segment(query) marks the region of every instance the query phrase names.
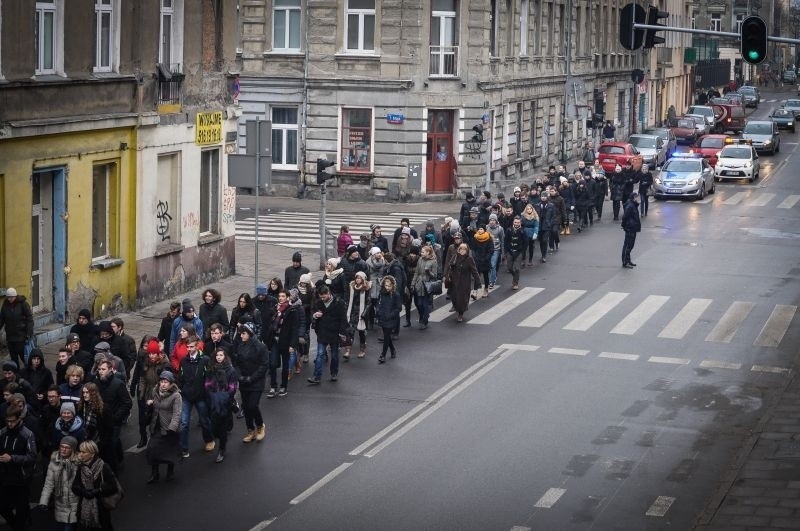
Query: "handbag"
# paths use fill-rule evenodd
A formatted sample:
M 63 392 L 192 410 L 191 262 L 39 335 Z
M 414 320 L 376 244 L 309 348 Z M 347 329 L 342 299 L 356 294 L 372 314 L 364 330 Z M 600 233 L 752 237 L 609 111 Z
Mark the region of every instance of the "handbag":
M 443 291 L 442 280 L 432 280 L 430 281 L 423 281 L 423 285 L 425 292 L 429 295 L 437 295 L 442 294 Z
M 104 507 L 108 510 L 114 510 L 119 504 L 124 497 L 124 491 L 115 474 L 113 478 L 116 489 L 115 492 L 101 498 Z M 101 486 L 104 482 L 104 478 L 101 471 Z

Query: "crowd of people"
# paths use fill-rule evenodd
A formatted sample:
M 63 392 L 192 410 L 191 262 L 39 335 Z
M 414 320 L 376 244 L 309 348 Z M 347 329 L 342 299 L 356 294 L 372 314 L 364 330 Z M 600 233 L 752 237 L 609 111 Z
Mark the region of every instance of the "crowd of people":
M 34 330 L 25 298 L 7 295 L 0 311 L 0 327 L 6 327 L 12 356 L 2 364 L 0 415 L 6 423 L 0 434 L 0 513 L 13 529 L 28 529 L 32 479 L 37 470 L 44 479 L 38 507 L 45 512 L 51 504 L 58 529 L 111 529 L 111 511 L 122 490 L 114 475 L 123 469 L 124 455 L 119 435 L 131 416 L 135 401 L 139 441 L 151 468 L 148 484 L 160 481 L 163 465 L 167 482 L 174 478 L 176 460 L 189 458 L 192 413 L 196 411 L 204 452 L 216 452 L 215 463 L 223 463 L 235 417 L 245 419 L 244 443 L 262 442 L 267 434 L 260 406 L 261 400 L 288 396 L 289 382 L 311 364 L 307 385 L 321 385 L 326 369 L 330 382 L 338 381 L 340 362 L 368 358 L 368 338 L 377 331 L 379 365 L 397 356 L 401 329 L 411 327 L 414 307 L 419 330 L 427 329 L 436 294 L 442 294 L 460 323 L 472 300 L 489 297 L 503 268 L 510 274 L 512 291 L 519 288 L 521 270 L 541 267 L 552 253 L 558 253 L 564 239 L 603 220 L 605 199 L 612 201 L 613 220 L 619 221 L 621 208 L 626 235 L 622 266 L 631 267 L 629 232 L 638 232 L 639 214 L 647 215 L 647 195 L 653 180 L 648 171 L 619 166 L 608 176 L 597 161 L 592 165 L 581 161 L 571 173 L 564 166 L 554 167 L 531 184 L 515 187 L 511 198 L 484 192 L 477 198 L 468 193 L 457 217 L 446 217 L 440 226 L 430 220 L 418 234 L 405 217 L 388 240 L 377 224 L 354 240 L 347 226 L 342 226 L 337 239 L 338 256 L 328 259 L 322 276 L 315 283 L 297 251 L 282 278 L 275 277 L 257 287 L 254 295 L 243 292 L 230 312 L 221 303 L 221 294 L 213 288 L 205 289 L 198 309 L 190 299 L 172 302 L 157 331 L 137 341 L 125 332 L 125 324 L 119 317 L 95 323 L 89 310 L 81 309 L 53 368 L 47 368 L 41 351 L 34 348 L 27 355 L 23 346 Z M 311 353 L 311 329 L 316 340 L 316 351 Z

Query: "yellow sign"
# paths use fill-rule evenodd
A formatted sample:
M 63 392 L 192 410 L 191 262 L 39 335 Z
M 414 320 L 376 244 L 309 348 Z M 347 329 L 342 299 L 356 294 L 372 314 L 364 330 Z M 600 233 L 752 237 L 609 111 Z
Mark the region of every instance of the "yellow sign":
M 217 112 L 197 113 L 196 118 L 196 144 L 200 145 L 217 144 L 222 141 L 222 111 L 215 111 Z

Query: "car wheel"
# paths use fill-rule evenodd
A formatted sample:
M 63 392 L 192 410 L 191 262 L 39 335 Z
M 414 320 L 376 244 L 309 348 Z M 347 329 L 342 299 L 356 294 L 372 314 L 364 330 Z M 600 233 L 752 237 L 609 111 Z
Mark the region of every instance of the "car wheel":
M 777 153 L 780 152 L 780 143 L 778 143 L 775 148 L 775 152 Z
M 700 182 L 700 187 L 698 191 L 697 200 L 701 200 L 704 199 L 705 195 L 705 181 Z
M 710 194 L 714 194 L 715 193 L 715 189 L 716 179 L 712 179 L 712 183 L 711 188 L 708 193 Z

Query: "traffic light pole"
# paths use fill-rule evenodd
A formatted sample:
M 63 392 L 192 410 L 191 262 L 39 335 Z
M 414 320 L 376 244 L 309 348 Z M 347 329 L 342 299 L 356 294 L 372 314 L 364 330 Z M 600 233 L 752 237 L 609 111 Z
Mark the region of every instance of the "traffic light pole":
M 633 25 L 634 29 L 647 29 L 659 31 L 672 31 L 681 33 L 685 33 L 723 37 L 728 37 L 737 39 L 741 38 L 741 34 L 736 32 L 727 32 L 686 28 L 681 27 L 658 25 L 651 25 L 635 23 Z M 795 44 L 800 44 L 800 39 L 772 36 L 767 36 L 767 41 Z
M 320 198 L 321 202 L 319 219 L 320 235 L 320 270 L 324 270 L 327 262 L 327 247 L 326 242 L 327 238 L 326 217 L 326 193 L 327 183 L 323 181 L 320 186 Z
M 254 289 L 253 293 L 255 293 L 259 282 L 259 227 L 260 223 L 259 214 L 260 179 L 261 165 L 260 121 L 260 117 L 257 116 L 255 129 L 256 135 L 255 141 L 256 149 L 255 198 L 255 232 L 254 267 Z

